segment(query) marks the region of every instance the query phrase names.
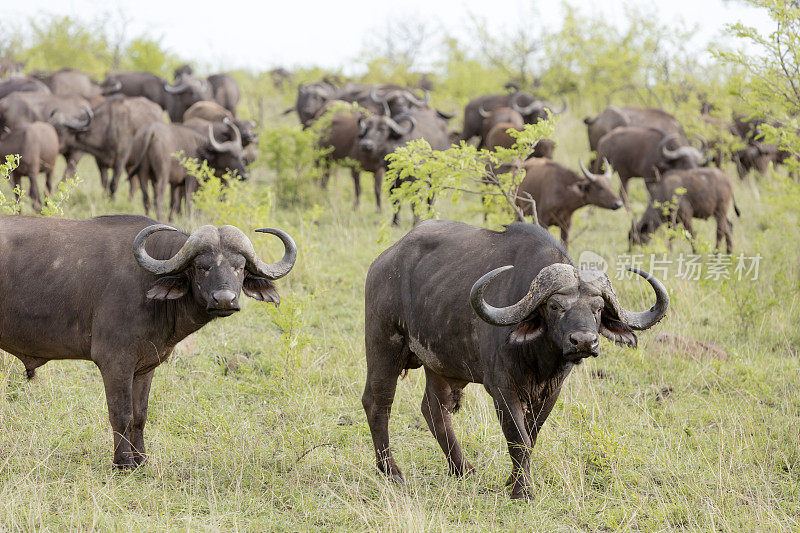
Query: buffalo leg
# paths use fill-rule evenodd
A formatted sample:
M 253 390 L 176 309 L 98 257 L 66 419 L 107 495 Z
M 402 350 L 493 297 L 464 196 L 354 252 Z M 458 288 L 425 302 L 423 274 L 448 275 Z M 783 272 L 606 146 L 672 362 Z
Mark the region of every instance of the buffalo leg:
M 571 228 L 571 218 L 568 218 L 560 222 L 559 227 L 560 225 L 561 240 L 565 248 L 568 246 L 569 239 L 569 235 Z
M 170 197 L 171 195 L 170 204 L 170 208 L 168 216 L 168 219 L 171 223 L 176 212 L 180 212 L 180 205 L 182 197 L 184 185 L 178 185 L 170 184 Z
M 149 176 L 144 170 L 141 170 L 136 177 L 138 178 L 140 188 L 142 195 L 143 206 L 145 211 L 145 214 L 149 216 L 150 210 L 149 185 L 150 181 Z M 134 189 L 133 185 L 134 183 L 131 179 L 131 193 L 133 193 Z
M 368 331 L 366 344 L 367 352 L 367 373 L 365 389 L 361 399 L 367 418 L 375 450 L 377 469 L 394 481 L 403 482 L 403 476 L 393 457 L 390 446 L 388 426 L 398 378 L 402 370 L 399 363 L 407 349 L 401 340 L 397 345 L 379 332 L 372 333 Z
M 506 389 L 497 389 L 490 392 L 493 397 L 496 410 L 503 433 L 507 441 L 512 463 L 512 472 L 505 484 L 511 487 L 511 499 L 526 498 L 530 496 L 530 456 L 533 444 L 527 430 L 523 406 L 515 393 Z
M 96 161 L 100 178 L 102 188 L 105 193 L 109 193 L 109 172 L 110 168 L 102 164 L 98 161 Z
M 450 475 L 459 476 L 475 472 L 474 468 L 463 456 L 462 450 L 452 427 L 452 418 L 451 414 L 457 404 L 456 399 L 461 397 L 463 385 L 458 386 L 449 382 L 442 377 L 426 368 L 426 387 L 421 406 L 421 410 L 429 428 L 445 454 L 448 462 Z
M 531 404 L 525 414 L 526 429 L 531 443 L 531 448 L 535 445 L 539 432 L 546 420 L 549 416 L 560 394 L 560 386 L 555 392 L 548 397 L 545 401 L 538 404 Z
M 31 197 L 34 210 L 38 212 L 41 211 L 42 207 L 41 197 L 38 185 L 38 168 L 34 168 L 29 177 L 30 183 L 30 189 L 29 193 Z
M 130 439 L 133 419 L 132 406 L 133 371 L 129 369 L 111 363 L 107 365 L 100 366 L 101 374 L 103 379 L 109 412 L 109 417 L 113 431 L 114 447 L 113 464 L 119 468 L 128 468 L 137 466 L 132 453 Z
M 356 168 L 351 168 L 351 173 L 354 185 L 354 199 L 353 208 L 356 209 L 359 207 L 361 190 L 360 173 Z
M 626 210 L 630 211 L 630 204 L 628 194 L 628 179 L 624 179 L 620 176 L 621 184 L 620 191 L 620 195 Z
M 381 203 L 382 191 L 382 187 L 384 179 L 385 170 L 381 167 L 373 173 L 374 187 L 375 200 L 376 200 L 377 213 L 381 213 L 382 208 Z
M 144 438 L 143 434 L 147 416 L 148 403 L 151 384 L 154 372 L 154 369 L 146 373 L 134 375 L 133 382 L 133 394 L 132 398 L 133 412 L 133 416 L 131 430 L 131 444 L 134 463 L 141 466 L 146 460 Z

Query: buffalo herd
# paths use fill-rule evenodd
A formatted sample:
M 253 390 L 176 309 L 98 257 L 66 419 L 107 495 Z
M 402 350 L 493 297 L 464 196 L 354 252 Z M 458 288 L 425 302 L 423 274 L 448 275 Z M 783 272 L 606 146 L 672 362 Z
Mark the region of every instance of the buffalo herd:
M 240 292 L 258 301 L 279 303 L 275 282 L 289 273 L 297 258 L 297 246 L 287 232 L 270 228 L 255 230 L 277 236 L 285 248 L 283 259 L 269 265 L 258 256 L 250 239 L 235 226 L 203 226 L 187 233 L 160 223 L 168 209 L 168 220 L 184 209 L 189 213 L 196 185 L 175 154 L 202 159 L 219 175 L 230 173 L 244 180 L 257 153 L 257 125 L 236 115 L 241 89 L 228 73 L 200 77 L 186 64 L 175 70 L 173 82 L 147 72 L 113 72 L 101 83 L 76 70 L 9 74 L 0 80 L 0 156 L 20 155 L 12 184 L 27 176 L 34 209 L 43 206 L 37 177 L 44 172 L 46 193 L 52 192 L 56 157 L 65 157 L 67 178 L 85 153 L 95 157 L 103 190 L 112 198 L 126 176 L 131 197 L 140 190 L 147 215 L 153 202 L 156 219 L 130 215 L 101 216 L 88 221 L 0 215 L 0 293 L 14 296 L 0 299 L 0 348 L 22 360 L 29 380 L 48 360 L 89 359 L 98 366 L 104 383 L 114 440 L 113 463 L 119 468 L 134 468 L 145 462 L 144 429 L 153 370 L 168 358 L 176 344 L 211 321 L 238 312 Z M 692 218 L 715 218 L 717 246 L 732 252 L 730 206 L 739 216 L 730 179 L 720 169 L 722 149 L 699 138 L 690 140 L 679 120 L 661 109 L 609 106 L 595 117 L 584 118 L 594 159 L 575 170 L 553 160 L 556 143 L 542 138 L 529 158 L 507 166 L 520 174 L 517 207 L 539 223 L 516 222 L 497 232 L 447 220 L 422 222 L 374 260 L 366 276 L 365 303 L 366 384 L 362 398 L 380 472 L 401 483 L 404 478 L 389 444 L 389 419 L 398 378 L 408 370 L 424 367 L 426 382 L 421 412 L 444 453 L 452 476 L 473 472 L 450 421 L 468 383 L 481 383 L 491 396 L 511 457 L 510 493 L 513 498 L 530 496 L 530 451 L 572 368 L 600 352 L 600 337 L 635 348 L 638 331 L 648 330 L 665 317 L 670 300 L 665 286 L 649 273 L 632 268 L 655 292 L 655 303 L 642 313 L 623 308 L 605 272 L 575 265 L 567 252 L 573 212 L 587 204 L 610 210 L 630 207 L 628 183 L 633 178 L 644 180 L 649 198 L 647 210 L 630 228 L 630 245 L 646 244 L 660 225 L 682 225 L 693 236 Z M 464 107 L 462 131 L 453 132 L 447 123 L 454 115 L 431 105 L 430 80 L 412 87 L 390 84 L 365 85 L 329 79 L 299 85 L 293 111 L 304 129 L 318 128 L 317 144 L 329 150 L 320 162 L 325 188 L 333 165 L 347 163 L 354 179 L 354 205 L 360 203 L 360 172 L 372 172 L 378 211 L 388 154 L 412 140 L 425 139 L 435 151 L 463 142 L 490 150 L 514 145 L 512 131 L 567 110 L 512 86 L 509 93 L 477 96 Z M 760 140 L 760 121 L 740 116 L 726 128 L 745 145 L 730 155 L 741 176 L 783 162 L 789 154 Z M 293 83 L 290 72 L 277 68 L 269 74 L 277 88 Z M 546 230 L 549 225 L 560 229 L 560 242 Z M 619 194 L 612 182 L 615 173 L 620 179 Z

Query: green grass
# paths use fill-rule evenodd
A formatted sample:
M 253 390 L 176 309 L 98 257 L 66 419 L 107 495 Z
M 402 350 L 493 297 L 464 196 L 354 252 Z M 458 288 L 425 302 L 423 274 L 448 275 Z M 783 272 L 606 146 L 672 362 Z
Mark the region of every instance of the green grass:
M 425 378 L 416 370 L 399 384 L 390 427 L 396 457 L 408 480 L 405 486 L 391 484 L 374 473 L 372 443 L 360 403 L 365 373 L 363 333 L 363 284 L 368 265 L 388 244 L 377 239 L 389 214 L 376 215 L 367 179 L 361 210 L 352 212 L 350 176 L 341 171 L 326 194 L 318 192 L 303 206 L 277 206 L 257 225 L 281 227 L 292 233 L 301 248 L 297 267 L 277 285 L 284 301 L 278 311 L 250 299 L 239 314 L 208 325 L 156 372 L 145 435 L 150 461 L 136 473 L 117 473 L 111 466 L 112 439 L 99 372 L 89 362 L 49 362 L 29 384 L 23 377 L 23 367 L 14 357 L 0 352 L 0 523 L 5 530 L 362 530 L 672 530 L 797 530 L 800 526 L 800 370 L 798 363 L 797 206 L 794 199 L 770 190 L 769 182 L 736 184 L 736 198 L 744 217 L 734 220 L 736 251 L 763 254 L 759 281 L 743 285 L 666 279 L 673 301 L 667 320 L 640 336 L 640 348 L 632 350 L 605 344 L 603 355 L 573 370 L 532 454 L 533 500 L 510 502 L 503 484 L 511 465 L 489 396 L 478 385 L 467 386 L 464 406 L 455 419 L 456 430 L 478 474 L 461 480 L 448 477 L 445 459 L 418 412 Z M 570 251 L 576 259 L 582 250 L 596 251 L 611 261 L 627 249 L 628 213 L 587 209 L 577 212 Z M 93 162 L 88 158 L 79 165 L 83 183 L 68 204 L 65 216 L 82 218 L 107 213 L 141 212 L 140 202 L 103 200 Z M 576 169 L 578 155 L 588 159 L 582 116 L 566 115 L 557 129 L 557 159 Z M 662 331 L 717 342 L 730 358 L 726 361 L 657 346 L 653 339 Z M 644 281 L 612 281 L 625 307 L 643 309 L 653 298 Z M 478 224 L 481 218 L 472 199 L 453 207 L 441 200 L 442 215 Z M 273 237 L 252 236 L 261 255 L 273 260 L 281 249 Z M 640 214 L 645 204 L 644 186 L 633 183 L 633 209 Z M 253 362 L 226 374 L 226 362 L 245 352 Z M 406 206 L 400 229 L 390 229 L 390 243 L 409 230 L 410 216 Z M 703 239 L 712 240 L 715 225 L 710 221 L 696 224 Z M 263 187 L 272 176 L 264 169 L 253 172 Z M 192 228 L 204 223 L 203 215 L 179 225 Z M 671 255 L 691 252 L 686 243 L 678 243 Z M 665 249 L 663 238 L 643 253 Z M 731 306 L 744 301 L 741 313 Z

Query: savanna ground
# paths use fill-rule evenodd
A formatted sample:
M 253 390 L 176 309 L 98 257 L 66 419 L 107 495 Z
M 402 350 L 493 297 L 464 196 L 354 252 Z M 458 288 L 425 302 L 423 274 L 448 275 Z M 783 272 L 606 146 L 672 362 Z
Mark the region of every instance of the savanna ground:
M 455 418 L 456 431 L 478 473 L 464 479 L 449 478 L 444 457 L 419 412 L 424 383 L 423 372 L 413 371 L 399 383 L 390 429 L 397 458 L 408 484 L 394 485 L 376 474 L 372 443 L 360 402 L 365 374 L 363 329 L 365 273 L 373 258 L 410 228 L 409 208 L 403 210 L 401 227 L 384 230 L 389 211 L 377 215 L 369 191 L 357 212 L 352 209 L 350 173 L 341 171 L 326 194 L 315 189 L 300 206 L 261 205 L 257 211 L 209 208 L 177 223 L 189 230 L 207 222 L 237 224 L 250 235 L 262 257 L 273 261 L 281 251 L 276 239 L 252 233 L 256 227 L 275 226 L 291 232 L 301 249 L 296 267 L 278 285 L 283 301 L 279 309 L 249 300 L 234 317 L 217 320 L 200 331 L 155 372 L 146 434 L 150 462 L 136 472 L 118 472 L 111 465 L 112 440 L 100 374 L 90 362 L 52 362 L 39 369 L 35 380 L 27 382 L 20 362 L 0 351 L 0 522 L 6 530 L 395 530 L 660 530 L 665 529 L 740 530 L 797 530 L 800 526 L 800 369 L 798 362 L 797 199 L 778 176 L 736 183 L 736 200 L 744 216 L 734 220 L 736 252 L 762 256 L 758 281 L 677 280 L 673 269 L 665 281 L 673 300 L 666 320 L 640 336 L 639 349 L 620 348 L 604 341 L 603 355 L 575 368 L 532 453 L 533 500 L 511 502 L 503 485 L 511 464 L 490 398 L 479 385 L 468 386 L 463 408 Z M 614 280 L 615 258 L 626 251 L 630 216 L 623 210 L 613 212 L 590 208 L 577 212 L 570 253 L 592 250 L 609 260 L 613 284 L 626 308 L 644 309 L 653 295 L 643 280 Z M 140 200 L 127 203 L 125 186 L 113 203 L 102 196 L 94 162 L 87 156 L 78 167 L 82 182 L 66 204 L 64 216 L 82 218 L 103 214 L 141 212 Z M 589 157 L 581 111 L 569 111 L 556 127 L 557 159 L 575 169 L 578 156 Z M 716 343 L 729 357 L 656 344 L 658 333 L 673 333 Z M 441 216 L 481 224 L 478 201 L 465 197 L 456 205 L 440 200 Z M 274 176 L 262 166 L 252 172 L 258 190 L 270 190 Z M 642 182 L 633 183 L 633 210 L 641 214 L 646 198 Z M 704 242 L 714 237 L 714 224 L 710 221 L 696 224 Z M 669 258 L 692 252 L 687 242 L 677 242 Z M 667 251 L 662 237 L 641 253 Z M 228 363 L 247 355 L 234 371 Z

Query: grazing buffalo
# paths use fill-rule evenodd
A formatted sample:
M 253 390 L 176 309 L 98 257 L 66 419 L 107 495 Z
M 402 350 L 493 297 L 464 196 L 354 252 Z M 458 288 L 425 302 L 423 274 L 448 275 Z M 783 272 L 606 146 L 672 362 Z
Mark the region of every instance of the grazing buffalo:
M 635 331 L 649 329 L 665 316 L 670 298 L 662 283 L 644 271 L 632 270 L 648 281 L 656 292 L 656 303 L 647 311 L 636 313 L 622 307 L 607 276 L 598 270 L 578 270 L 563 247 L 543 227 L 517 222 L 499 232 L 450 221 L 424 221 L 382 254 L 372 264 L 367 275 L 365 291 L 365 339 L 367 370 L 366 384 L 362 399 L 375 449 L 378 470 L 398 482 L 403 479 L 390 448 L 388 425 L 398 377 L 409 369 L 425 367 L 426 385 L 421 408 L 425 421 L 444 452 L 452 475 L 462 476 L 475 470 L 465 457 L 452 426 L 451 414 L 459 408 L 464 387 L 469 383 L 481 383 L 492 397 L 513 463 L 509 481 L 512 499 L 530 496 L 530 454 L 538 434 L 558 398 L 564 380 L 575 365 L 600 353 L 600 335 L 622 345 L 637 346 Z
M 0 100 L 0 131 L 6 131 L 28 123 L 38 121 L 51 123 L 56 129 L 59 139 L 59 151 L 64 157 L 66 161 L 64 177 L 73 177 L 76 172 L 77 162 L 83 154 L 69 146 L 67 141 L 73 130 L 85 128 L 91 123 L 93 116 L 91 108 L 88 101 L 80 97 L 62 97 L 47 93 L 33 92 L 13 93 Z
M 286 86 L 291 85 L 294 77 L 292 73 L 286 69 L 282 67 L 278 67 L 272 69 L 268 71 L 268 75 L 272 81 L 273 85 L 276 89 L 282 89 Z
M 469 102 L 465 107 L 463 132 L 461 137 L 464 141 L 468 141 L 473 137 L 482 135 L 484 119 L 481 113 L 488 113 L 499 107 L 508 107 L 518 112 L 527 124 L 533 124 L 545 117 L 548 109 L 555 114 L 563 113 L 566 109 L 566 102 L 562 101 L 562 108 L 554 112 L 547 103 L 538 100 L 530 94 L 523 92 L 516 92 L 508 94 L 487 95 L 476 98 Z
M 26 175 L 30 181 L 30 194 L 34 209 L 38 212 L 42 206 L 37 180 L 40 173 L 45 172 L 45 187 L 48 194 L 52 191 L 52 176 L 56 158 L 59 152 L 59 141 L 55 129 L 47 122 L 31 122 L 12 129 L 0 142 L 0 160 L 5 160 L 6 156 L 16 154 L 20 156 L 19 165 L 11 174 L 12 184 L 16 187 L 21 185 L 21 178 Z
M 376 196 L 379 196 L 386 165 L 385 156 L 400 147 L 415 139 L 425 139 L 433 150 L 446 150 L 450 145 L 450 138 L 445 120 L 441 118 L 437 112 L 429 108 L 416 108 L 406 114 L 393 118 L 388 116 L 374 115 L 359 120 L 359 137 L 353 157 L 359 162 L 362 169 L 374 173 Z M 399 221 L 399 205 L 395 204 L 395 208 L 392 223 L 396 225 Z M 401 181 L 393 183 L 391 189 L 400 187 Z M 418 216 L 414 214 L 414 225 L 418 220 Z M 405 179 L 415 179 L 413 176 Z
M 532 158 L 524 163 L 525 176 L 518 189 L 516 202 L 525 215 L 532 215 L 532 204 L 527 200 L 530 196 L 535 202 L 538 223 L 544 227 L 555 226 L 559 227 L 563 244 L 567 247 L 573 212 L 586 205 L 593 205 L 607 209 L 616 210 L 623 206 L 621 199 L 613 192 L 611 183 L 612 173 L 610 165 L 606 165 L 605 174 L 594 174 L 588 171 L 581 161 L 580 166 L 582 176 L 552 160 Z
M 732 222 L 726 217 L 732 203 L 737 217 L 740 212 L 735 202 L 730 178 L 719 169 L 714 167 L 671 171 L 663 175 L 657 174 L 656 179 L 647 183 L 650 199 L 647 209 L 639 221 L 633 223 L 629 236 L 630 245 L 646 244 L 661 224 L 666 223 L 671 227 L 678 223 L 682 224 L 694 240 L 695 234 L 692 224 L 692 218 L 705 219 L 713 216 L 717 223 L 716 242 L 716 250 L 720 249 L 724 237 L 728 254 L 732 253 Z
M 214 101 L 229 111 L 235 118 L 236 112 L 236 108 L 240 98 L 240 89 L 238 84 L 234 78 L 228 74 L 222 73 L 209 75 L 207 79 L 211 95 Z
M 16 76 L 0 80 L 0 99 L 5 97 L 14 92 L 28 92 L 51 93 L 49 87 L 41 81 L 31 76 Z
M 618 107 L 613 105 L 608 107 L 595 118 L 585 118 L 584 122 L 587 126 L 590 148 L 594 152 L 598 149 L 598 143 L 602 137 L 616 128 L 630 126 L 658 129 L 667 133 L 676 135 L 683 139 L 687 139 L 681 123 L 670 114 L 660 109 L 631 107 Z
M 72 134 L 67 137 L 67 143 L 70 149 L 90 153 L 95 159 L 99 170 L 102 187 L 113 197 L 117 189 L 124 170 L 129 147 L 137 131 L 146 124 L 163 121 L 163 111 L 157 104 L 143 97 L 123 97 L 117 96 L 106 100 L 92 109 L 94 117 L 89 125 L 75 128 L 72 124 L 66 125 Z M 109 169 L 112 173 L 109 179 Z
M 744 180 L 753 169 L 763 176 L 768 172 L 770 164 L 777 165 L 781 164 L 792 155 L 790 152 L 780 149 L 778 146 L 757 141 L 752 141 L 743 148 L 734 152 L 733 159 L 736 164 L 737 169 L 737 173 L 740 179 Z
M 701 150 L 686 144 L 684 139 L 674 134 L 670 134 L 658 129 L 637 127 L 619 127 L 608 133 L 600 139 L 597 148 L 597 154 L 592 171 L 598 174 L 602 160 L 607 160 L 619 175 L 621 182 L 621 197 L 628 204 L 628 180 L 635 177 L 654 179 L 656 170 L 663 173 L 669 170 L 695 168 L 705 164 L 704 156 Z
M 171 205 L 169 215 L 170 220 L 180 205 L 180 198 L 176 195 L 183 192 L 188 212 L 191 208 L 191 197 L 193 190 L 193 183 L 185 168 L 175 154 L 182 153 L 183 157 L 194 158 L 206 161 L 219 175 L 229 171 L 236 171 L 244 180 L 248 177 L 242 158 L 241 136 L 235 127 L 234 140 L 221 143 L 215 139 L 211 124 L 207 130 L 207 134 L 203 134 L 182 125 L 153 122 L 139 129 L 131 144 L 127 159 L 126 167 L 131 181 L 137 176 L 142 193 L 145 212 L 149 214 L 150 204 L 148 189 L 151 182 L 154 190 L 155 209 L 157 218 L 161 220 L 163 203 L 168 183 L 171 188 Z
M 91 360 L 98 366 L 104 383 L 114 441 L 113 464 L 120 468 L 134 468 L 146 462 L 143 431 L 146 422 L 149 392 L 155 368 L 167 359 L 178 342 L 216 318 L 231 316 L 240 309 L 240 291 L 257 300 L 278 303 L 279 297 L 273 282 L 289 273 L 295 262 L 297 249 L 289 234 L 270 228 L 255 230 L 279 236 L 285 247 L 284 257 L 275 264 L 265 264 L 257 255 L 248 237 L 234 226 L 202 226 L 189 235 L 141 216 L 117 215 L 84 220 L 0 216 L 0 293 L 15 297 L 0 299 L 0 348 L 21 359 L 29 379 L 34 377 L 37 368 L 52 360 L 75 359 Z
M 158 76 L 148 72 L 119 72 L 108 74 L 102 85 L 103 93 L 107 95 L 115 94 L 119 94 L 130 97 L 142 96 L 148 99 L 159 105 L 163 109 L 167 109 L 168 105 L 169 96 L 165 88 L 166 84 L 164 80 Z
M 34 75 L 49 87 L 50 91 L 55 95 L 69 97 L 80 97 L 97 104 L 102 97 L 103 90 L 97 83 L 84 73 L 70 69 L 62 69 L 55 72 L 45 72 L 35 73 Z

